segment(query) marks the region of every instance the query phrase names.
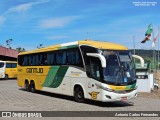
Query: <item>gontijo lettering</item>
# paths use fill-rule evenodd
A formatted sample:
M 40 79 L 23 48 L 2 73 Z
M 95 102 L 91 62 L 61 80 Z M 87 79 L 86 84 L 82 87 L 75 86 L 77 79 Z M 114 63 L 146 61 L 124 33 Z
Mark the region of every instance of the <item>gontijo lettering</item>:
M 27 68 L 26 71 L 28 73 L 43 73 L 43 68 Z

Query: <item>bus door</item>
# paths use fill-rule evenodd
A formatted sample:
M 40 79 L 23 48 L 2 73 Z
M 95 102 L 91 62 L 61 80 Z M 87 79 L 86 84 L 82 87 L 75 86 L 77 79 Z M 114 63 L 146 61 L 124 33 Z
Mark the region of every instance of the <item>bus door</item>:
M 87 76 L 89 77 L 88 80 L 89 78 L 88 82 L 89 80 L 88 84 L 88 88 L 89 98 L 92 99 L 97 100 L 99 99 L 100 101 L 101 97 L 100 95 L 101 89 L 97 88 L 96 84 L 101 84 L 101 81 L 100 83 L 102 76 L 102 69 L 100 61 L 98 58 L 93 58 L 91 59 L 90 60 L 90 64 L 87 68 Z

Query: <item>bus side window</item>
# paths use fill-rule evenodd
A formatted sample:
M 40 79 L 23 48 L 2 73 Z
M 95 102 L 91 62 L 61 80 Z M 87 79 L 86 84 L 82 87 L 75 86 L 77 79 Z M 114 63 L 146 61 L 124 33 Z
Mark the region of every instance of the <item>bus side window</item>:
M 17 64 L 16 63 L 12 63 L 12 68 L 16 68 L 17 66 Z
M 28 56 L 29 60 L 29 65 L 32 65 L 32 55 L 30 55 Z
M 54 57 L 54 53 L 53 52 L 49 52 L 48 54 L 47 52 L 47 64 L 49 65 L 53 65 L 54 63 L 54 59 L 55 61 Z
M 67 63 L 68 65 L 72 65 L 80 67 L 83 67 L 83 63 L 82 58 L 80 53 L 79 48 L 76 48 L 68 50 L 67 55 Z
M 31 65 L 31 56 L 28 55 L 24 57 L 24 65 L 26 66 L 27 65 Z
M 82 57 L 81 56 L 80 51 L 76 50 L 75 53 L 76 61 L 75 62 L 76 66 L 83 67 Z
M 43 53 L 43 57 L 42 62 L 43 60 L 43 65 L 47 65 L 48 61 L 47 63 L 47 54 L 45 53 Z
M 68 65 L 74 65 L 76 60 L 75 59 L 75 52 L 71 50 L 70 49 L 67 53 L 67 59 Z
M 39 55 L 39 61 L 38 65 L 43 65 L 44 60 L 43 62 L 43 56 L 40 52 Z
M 32 65 L 36 65 L 36 55 L 34 53 L 32 56 Z
M 56 53 L 56 64 L 59 65 L 65 65 L 66 63 L 66 51 L 59 51 L 57 52 Z
M 0 62 L 0 68 L 4 67 L 4 63 L 2 62 Z
M 59 65 L 61 64 L 62 56 L 60 53 L 61 52 L 56 52 L 56 64 Z
M 6 68 L 12 68 L 12 67 L 11 63 L 6 63 Z
M 23 64 L 24 66 L 28 65 L 28 57 L 26 56 L 24 56 L 24 60 Z
M 65 65 L 66 65 L 66 51 L 63 51 L 62 64 Z
M 39 61 L 39 55 L 37 53 L 35 56 L 35 65 L 38 65 Z
M 40 55 L 39 59 L 40 57 L 39 61 L 39 65 L 47 65 L 47 57 L 46 53 L 40 53 L 39 57 Z

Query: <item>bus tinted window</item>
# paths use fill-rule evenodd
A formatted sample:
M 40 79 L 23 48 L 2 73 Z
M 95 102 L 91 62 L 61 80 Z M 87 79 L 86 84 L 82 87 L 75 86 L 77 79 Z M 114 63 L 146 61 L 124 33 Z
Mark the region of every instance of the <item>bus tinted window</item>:
M 76 48 L 68 50 L 67 55 L 67 64 L 69 65 L 73 65 L 81 67 L 83 67 L 83 63 L 82 58 L 80 53 L 79 48 Z
M 66 51 L 58 51 L 56 54 L 56 61 L 57 65 L 65 65 L 66 63 Z
M 81 67 L 83 67 L 83 63 L 79 48 L 70 48 L 72 49 L 64 50 L 52 51 L 40 53 L 38 53 L 27 55 L 22 55 L 18 56 L 18 64 L 22 66 L 39 66 L 43 65 L 41 66 L 48 65 L 73 65 Z
M 12 64 L 10 63 L 6 63 L 6 68 L 12 68 Z
M 75 53 L 75 52 L 70 50 L 69 52 L 68 50 L 67 59 L 69 65 L 74 65 L 76 60 Z
M 62 64 L 65 65 L 66 63 L 66 51 L 63 52 L 63 57 Z
M 51 52 L 47 54 L 47 64 L 49 65 L 53 65 L 55 60 L 54 54 L 55 53 Z
M 12 63 L 12 68 L 16 68 L 17 66 L 17 64 L 16 63 Z
M 39 55 L 37 54 L 34 55 L 35 59 L 35 65 L 39 65 Z
M 24 65 L 25 66 L 29 65 L 29 56 L 24 56 L 23 66 Z
M 4 67 L 4 63 L 2 62 L 0 62 L 0 68 Z
M 16 68 L 17 66 L 17 64 L 15 63 L 6 63 L 6 68 Z
M 45 53 L 39 53 L 39 65 L 47 65 L 47 54 Z
M 35 65 L 36 59 L 35 61 L 36 57 L 37 56 L 33 55 L 30 57 L 32 58 L 32 62 L 31 65 Z
M 80 51 L 75 51 L 75 53 L 76 59 L 75 64 L 82 67 L 83 65 L 82 57 L 81 56 Z
M 28 57 L 28 61 L 29 61 L 28 65 L 32 65 L 32 59 L 33 59 L 31 55 L 29 56 Z

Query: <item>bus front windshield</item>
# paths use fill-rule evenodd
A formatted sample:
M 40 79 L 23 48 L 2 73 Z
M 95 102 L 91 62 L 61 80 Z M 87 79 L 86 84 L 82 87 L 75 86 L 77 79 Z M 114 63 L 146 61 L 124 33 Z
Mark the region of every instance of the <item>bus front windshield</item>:
M 105 82 L 109 84 L 118 85 L 124 85 L 131 84 L 136 81 L 135 76 L 135 70 L 133 61 L 131 55 L 129 51 L 113 51 L 105 50 L 104 49 L 103 54 L 106 60 L 106 68 L 103 68 L 103 77 Z
M 3 68 L 4 67 L 4 63 L 2 62 L 0 62 L 0 68 Z

